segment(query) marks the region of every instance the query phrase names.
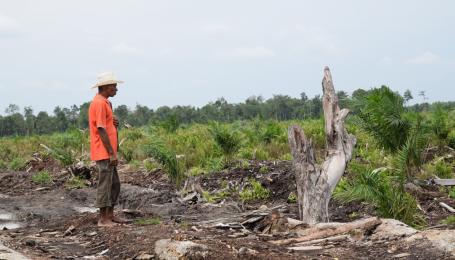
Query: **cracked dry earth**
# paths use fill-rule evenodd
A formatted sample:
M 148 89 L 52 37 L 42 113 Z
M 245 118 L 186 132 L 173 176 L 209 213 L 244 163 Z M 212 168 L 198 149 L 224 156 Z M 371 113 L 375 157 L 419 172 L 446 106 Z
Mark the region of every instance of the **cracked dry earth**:
M 133 220 L 133 224 L 123 225 L 110 228 L 100 228 L 96 226 L 97 214 L 93 205 L 96 192 L 96 175 L 87 181 L 88 187 L 81 189 L 68 189 L 64 184 L 68 174 L 63 171 L 54 173 L 53 183 L 47 186 L 36 185 L 31 180 L 32 173 L 22 172 L 10 172 L 0 173 L 0 225 L 3 229 L 0 234 L 0 241 L 7 248 L 0 247 L 0 259 L 6 259 L 8 251 L 14 250 L 31 259 L 149 259 L 170 258 L 169 254 L 162 254 L 157 247 L 168 240 L 179 245 L 189 241 L 201 247 L 183 252 L 172 252 L 181 259 L 455 259 L 455 235 L 453 227 L 436 225 L 438 220 L 451 214 L 431 205 L 434 200 L 442 200 L 454 207 L 454 202 L 433 191 L 429 193 L 432 198 L 423 197 L 421 205 L 428 213 L 428 222 L 435 228 L 421 232 L 405 227 L 403 232 L 389 233 L 404 226 L 399 223 L 385 221 L 380 225 L 367 230 L 355 230 L 341 236 L 337 240 L 308 243 L 304 246 L 274 244 L 270 242 L 297 236 L 299 230 L 306 229 L 301 225 L 291 226 L 286 219 L 297 219 L 297 206 L 286 202 L 289 192 L 295 189 L 290 162 L 252 162 L 249 169 L 236 168 L 202 177 L 196 181 L 202 190 L 212 192 L 223 189 L 226 185 L 240 188 L 252 175 L 273 193 L 269 200 L 243 203 L 234 195 L 208 204 L 197 191 L 190 189 L 185 195 L 176 190 L 160 170 L 152 173 L 120 167 L 119 171 L 123 185 L 118 214 Z M 332 221 L 347 222 L 375 215 L 370 206 L 358 203 L 342 206 L 332 202 L 330 210 Z M 435 241 L 440 238 L 447 241 L 447 236 L 454 238 L 441 247 Z M 263 164 L 270 170 L 266 173 L 258 173 Z M 279 221 L 270 222 L 270 216 L 278 216 Z

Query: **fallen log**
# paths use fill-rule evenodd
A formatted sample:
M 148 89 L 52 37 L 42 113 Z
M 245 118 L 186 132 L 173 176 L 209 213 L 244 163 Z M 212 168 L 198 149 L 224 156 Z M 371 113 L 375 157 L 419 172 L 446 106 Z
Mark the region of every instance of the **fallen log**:
M 281 245 L 287 245 L 287 244 L 303 242 L 324 238 L 330 237 L 346 233 L 356 229 L 362 229 L 366 230 L 378 225 L 381 224 L 381 220 L 375 216 L 370 218 L 364 219 L 344 224 L 343 225 L 333 229 L 327 229 L 316 231 L 308 235 L 301 237 L 286 239 L 282 240 L 270 241 L 272 244 Z

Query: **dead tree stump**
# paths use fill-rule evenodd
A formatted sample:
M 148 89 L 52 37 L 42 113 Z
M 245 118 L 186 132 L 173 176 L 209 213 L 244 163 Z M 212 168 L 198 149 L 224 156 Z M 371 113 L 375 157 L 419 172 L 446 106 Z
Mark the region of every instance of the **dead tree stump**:
M 340 110 L 331 75 L 329 68 L 325 67 L 322 83 L 323 93 L 323 106 L 325 122 L 326 146 L 326 158 L 322 166 L 316 164 L 312 141 L 306 137 L 303 130 L 298 125 L 290 125 L 288 132 L 288 138 L 293 158 L 293 164 L 296 178 L 299 210 L 300 219 L 306 223 L 311 224 L 322 222 L 328 222 L 328 206 L 332 192 L 335 188 L 344 172 L 347 165 L 351 158 L 356 139 L 353 135 L 348 134 L 344 125 L 344 121 L 349 111 L 345 109 Z

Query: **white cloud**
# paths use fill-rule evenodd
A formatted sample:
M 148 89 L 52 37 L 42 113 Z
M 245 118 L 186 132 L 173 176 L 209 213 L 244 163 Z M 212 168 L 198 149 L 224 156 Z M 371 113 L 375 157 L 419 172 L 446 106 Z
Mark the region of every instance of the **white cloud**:
M 405 63 L 410 64 L 418 65 L 431 64 L 435 64 L 440 62 L 441 60 L 441 58 L 437 55 L 431 52 L 427 51 L 413 58 L 407 60 Z
M 203 32 L 212 34 L 217 33 L 221 33 L 230 31 L 231 28 L 228 26 L 221 24 L 208 24 L 203 26 L 202 25 L 201 29 Z
M 134 48 L 123 42 L 119 43 L 118 43 L 111 47 L 111 51 L 116 52 L 114 53 L 131 54 L 137 53 L 139 52 L 138 49 Z
M 19 25 L 17 21 L 10 17 L 2 15 L 0 15 L 0 36 L 4 35 L 9 36 L 19 33 L 20 26 Z
M 257 46 L 255 47 L 244 47 L 236 48 L 228 52 L 227 52 L 217 56 L 227 59 L 263 59 L 275 57 L 276 55 L 274 51 L 265 47 L 261 46 Z

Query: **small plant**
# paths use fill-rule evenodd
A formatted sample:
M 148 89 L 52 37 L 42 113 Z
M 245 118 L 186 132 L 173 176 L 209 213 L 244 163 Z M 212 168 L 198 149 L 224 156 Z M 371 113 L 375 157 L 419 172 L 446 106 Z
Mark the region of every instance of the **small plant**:
M 265 126 L 264 130 L 260 134 L 261 139 L 264 143 L 268 144 L 281 135 L 283 131 L 282 131 L 281 127 L 277 122 L 273 121 L 269 121 Z
M 144 168 L 149 172 L 153 171 L 162 167 L 160 164 L 153 160 L 148 159 L 144 161 Z
M 452 172 L 452 165 L 445 163 L 444 160 L 440 160 L 434 164 L 434 172 L 439 178 L 448 179 L 453 177 Z
M 269 172 L 269 168 L 265 165 L 264 165 L 260 167 L 259 172 L 259 173 L 264 174 L 268 173 Z
M 455 225 L 455 216 L 453 215 L 451 216 L 449 216 L 445 219 L 441 221 L 442 224 L 451 225 Z
M 269 197 L 270 195 L 270 191 L 262 186 L 259 182 L 253 179 L 249 179 L 250 186 L 246 187 L 243 191 L 241 191 L 239 195 L 242 201 L 244 202 L 256 200 L 265 199 Z
M 297 201 L 297 196 L 295 192 L 291 192 L 288 197 L 287 200 L 288 203 L 296 203 Z
M 78 189 L 85 188 L 87 186 L 84 179 L 81 178 L 77 176 L 75 176 L 68 180 L 65 185 L 68 189 Z
M 161 223 L 161 220 L 157 217 L 153 218 L 141 218 L 134 221 L 134 224 L 139 225 L 157 225 Z
M 244 160 L 240 160 L 239 163 L 238 167 L 245 170 L 249 169 L 251 165 L 249 162 L 250 161 Z
M 238 132 L 231 129 L 226 126 L 221 125 L 215 122 L 211 124 L 211 128 L 209 130 L 218 146 L 219 146 L 226 158 L 228 162 L 231 160 L 233 155 L 240 149 L 241 140 Z
M 224 191 L 212 194 L 211 193 L 207 191 L 203 191 L 202 195 L 205 201 L 209 202 L 210 203 L 217 203 L 228 196 L 230 193 L 226 191 Z
M 32 180 L 34 183 L 43 185 L 48 184 L 52 182 L 52 178 L 48 171 L 40 171 L 32 176 Z
M 455 199 L 455 187 L 452 187 L 449 191 L 449 197 L 453 199 Z
M 158 162 L 164 166 L 166 172 L 171 180 L 178 185 L 180 185 L 184 178 L 184 174 L 181 167 L 176 155 L 174 152 L 166 147 L 163 141 L 156 136 L 153 136 L 148 139 L 150 140 L 148 143 L 141 146 L 142 151 L 148 156 L 154 158 Z
M 448 135 L 447 140 L 448 144 L 451 148 L 455 149 L 455 130 L 452 130 Z
M 400 220 L 410 225 L 419 226 L 424 224 L 424 220 L 419 213 L 416 200 L 402 188 L 400 184 L 396 183 L 397 177 L 389 175 L 385 169 L 377 169 L 366 171 L 358 172 L 354 178 L 349 181 L 343 178 L 336 187 L 333 197 L 338 200 L 345 203 L 356 201 L 364 201 L 373 204 L 376 208 L 376 210 L 380 216 L 392 218 Z
M 204 169 L 203 169 L 199 167 L 194 167 L 190 168 L 187 174 L 190 176 L 198 176 L 203 174 L 204 173 Z
M 1 160 L 0 161 L 0 170 L 6 170 L 8 167 L 7 163 L 5 161 Z
M 141 162 L 137 160 L 133 160 L 129 162 L 129 166 L 134 170 L 138 170 L 140 168 L 141 164 Z
M 26 165 L 26 161 L 24 159 L 17 157 L 18 158 L 14 158 L 10 163 L 9 168 L 15 171 L 17 171 L 23 169 Z

